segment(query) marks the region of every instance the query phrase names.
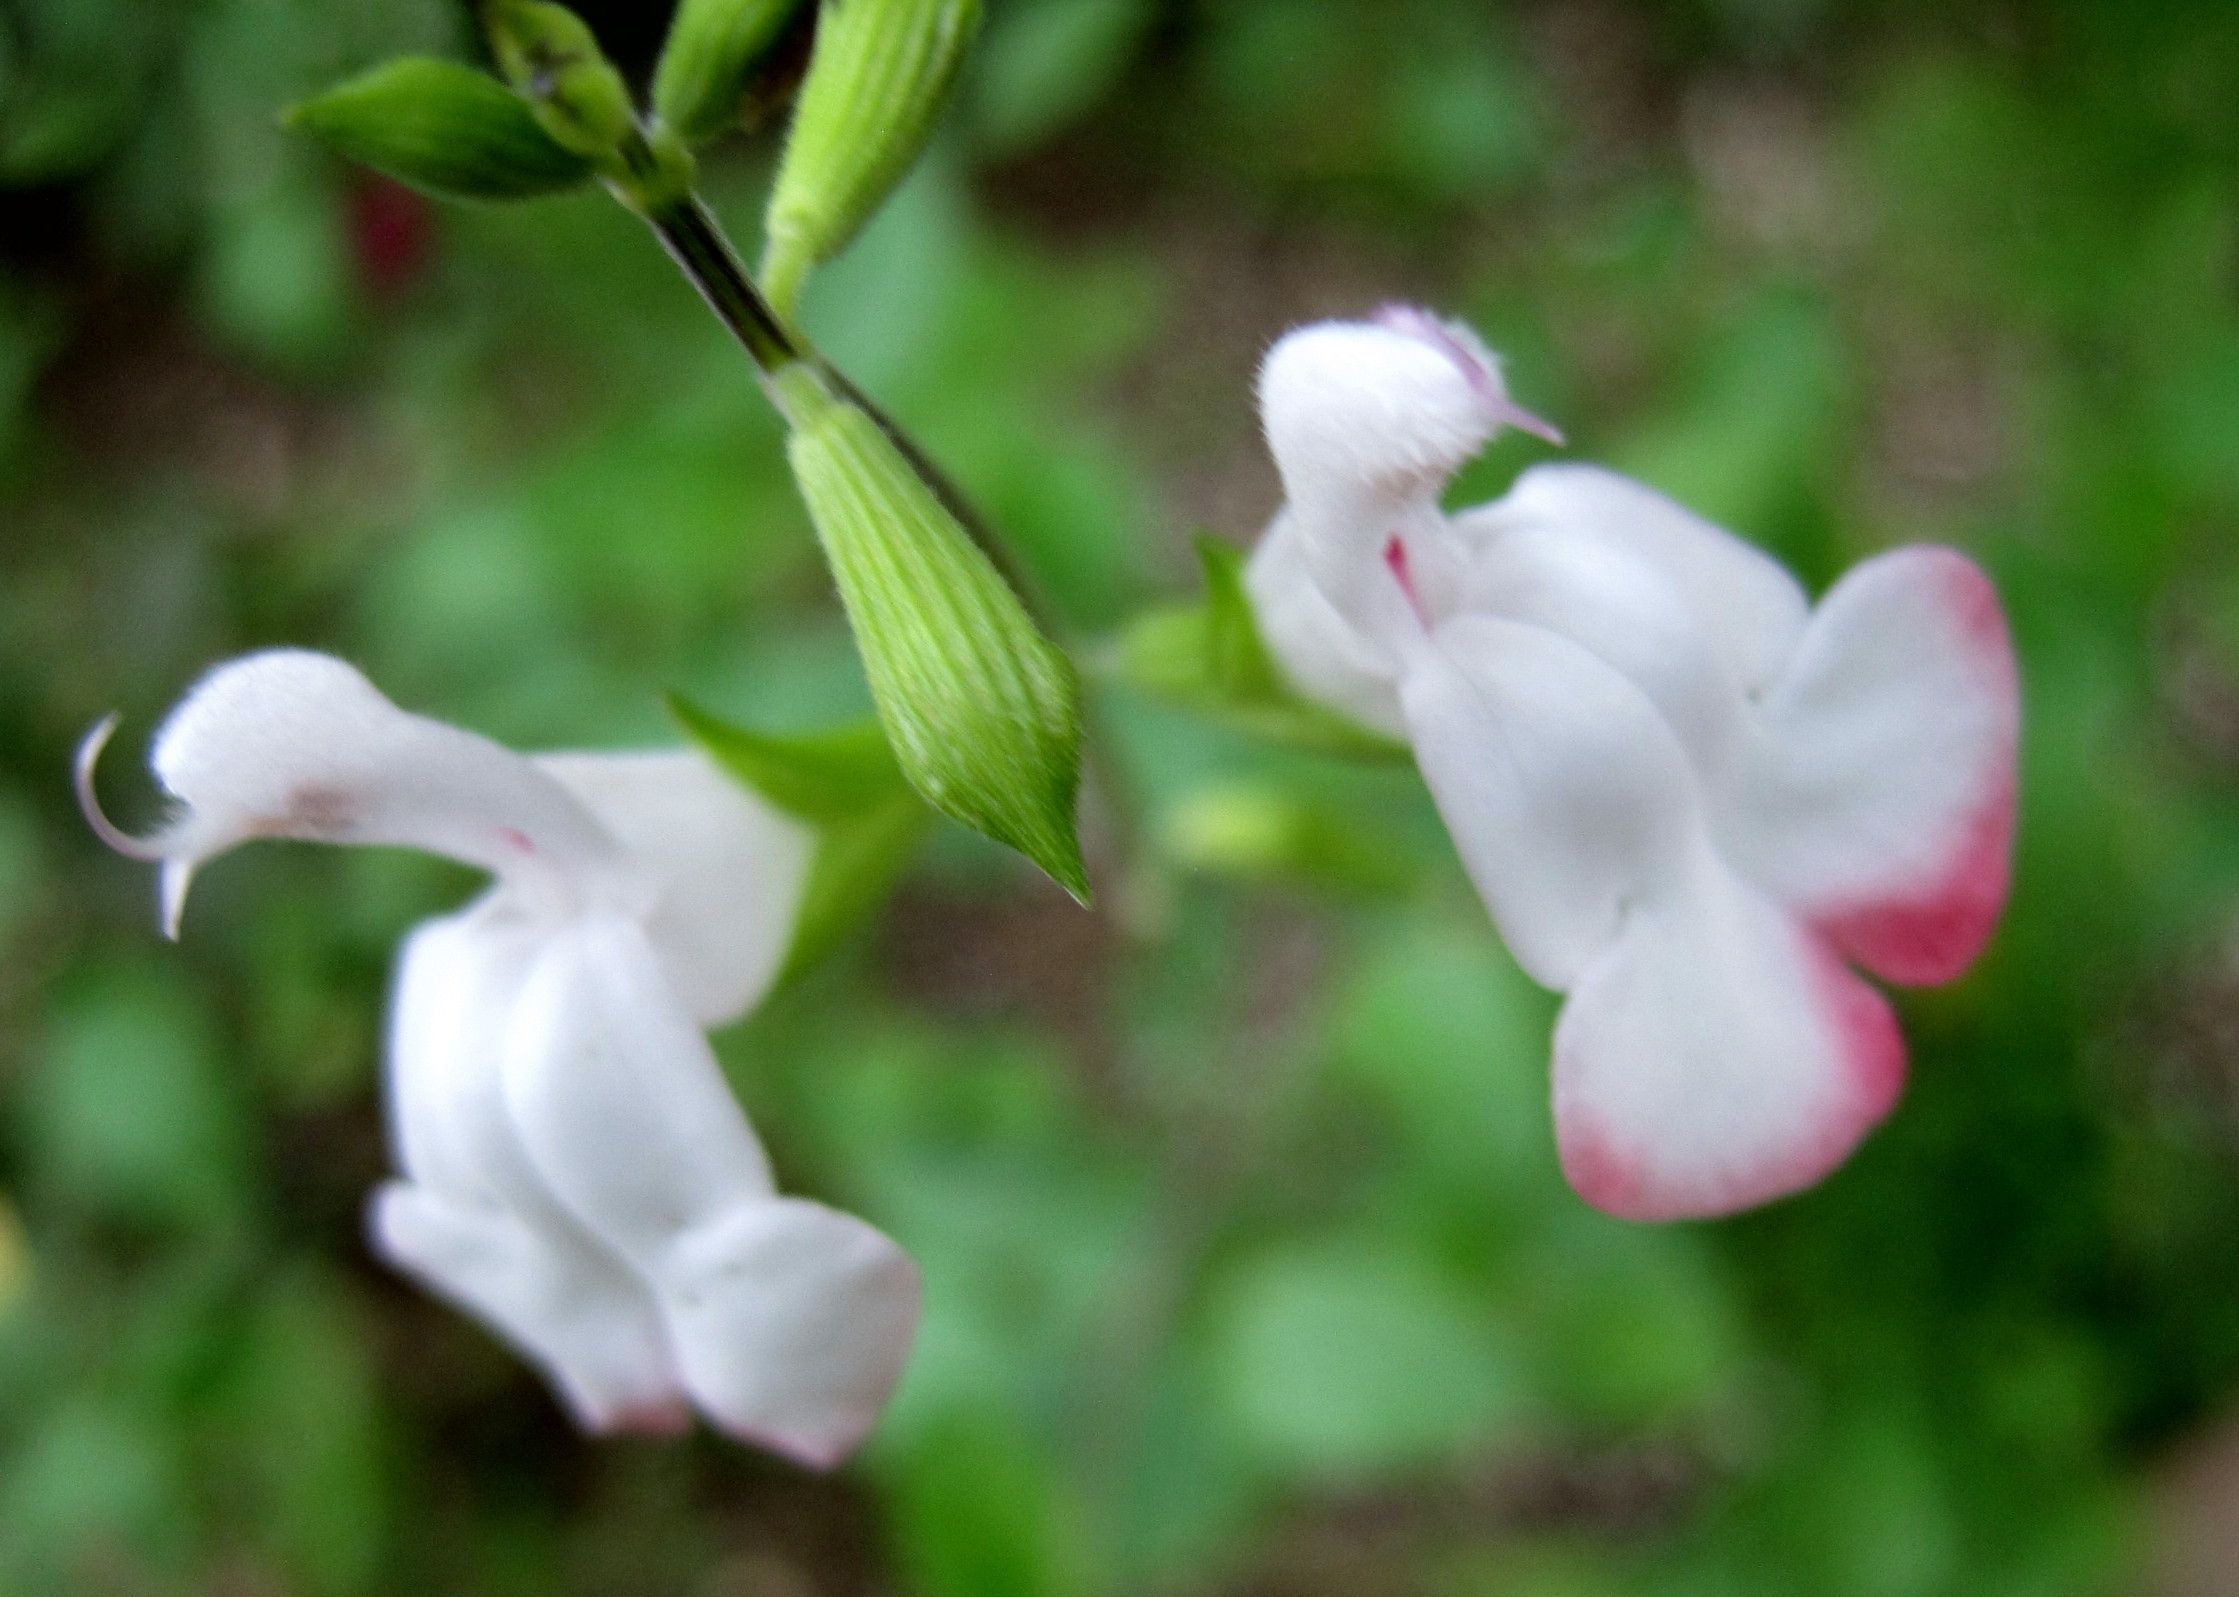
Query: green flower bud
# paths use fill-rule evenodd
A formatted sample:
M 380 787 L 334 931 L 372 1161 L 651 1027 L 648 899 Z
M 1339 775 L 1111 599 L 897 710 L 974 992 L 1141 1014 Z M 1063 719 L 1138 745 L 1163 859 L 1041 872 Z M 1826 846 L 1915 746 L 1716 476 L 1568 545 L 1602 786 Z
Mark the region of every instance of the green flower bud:
M 1243 559 L 1238 549 L 1209 535 L 1197 541 L 1207 592 L 1200 604 L 1161 607 L 1138 618 L 1122 634 L 1114 663 L 1119 678 L 1146 695 L 1182 706 L 1263 738 L 1316 752 L 1375 761 L 1401 761 L 1412 757 L 1402 745 L 1305 700 L 1293 689 L 1264 643 L 1243 582 Z
M 871 416 L 804 364 L 779 372 L 777 390 L 792 427 L 788 455 L 848 612 L 878 711 L 904 776 L 933 807 L 1025 855 L 1084 903 L 1089 889 L 1073 821 L 1079 766 L 1079 683 L 1070 660 L 1038 631 L 1018 597 L 955 516 Z
M 448 61 L 406 57 L 386 63 L 300 103 L 286 112 L 286 123 L 318 137 L 344 155 L 406 183 L 440 195 L 477 199 L 509 199 L 562 191 L 584 183 L 591 170 L 583 157 L 556 144 L 523 100 L 487 75 Z
M 693 144 L 716 136 L 737 123 L 755 71 L 803 0 L 680 0 L 652 84 L 652 103 L 661 121 Z
M 601 50 L 589 28 L 570 9 L 544 0 L 490 0 L 484 12 L 492 47 L 502 71 L 555 142 L 607 168 L 638 134 L 634 111 L 626 85 Z
M 782 314 L 790 314 L 807 273 L 843 248 L 919 155 L 981 19 L 980 0 L 823 0 L 811 59 L 765 220 L 767 242 L 760 275 L 766 292 Z

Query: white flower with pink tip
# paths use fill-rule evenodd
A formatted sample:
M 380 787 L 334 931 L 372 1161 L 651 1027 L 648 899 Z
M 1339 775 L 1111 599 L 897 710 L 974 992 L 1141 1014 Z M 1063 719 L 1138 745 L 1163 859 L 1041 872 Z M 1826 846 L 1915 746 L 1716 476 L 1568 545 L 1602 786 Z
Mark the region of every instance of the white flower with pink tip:
M 1895 1104 L 1905 1073 L 1904 1043 L 1888 1004 L 1851 966 L 1897 984 L 1936 984 L 1960 975 L 1985 944 L 2006 898 L 2014 808 L 2019 689 L 1997 595 L 1974 563 L 1944 547 L 1902 547 L 1858 565 L 1813 608 L 1792 576 L 1762 553 L 1633 480 L 1589 465 L 1528 469 L 1503 499 L 1452 515 L 1439 506 L 1449 478 L 1504 425 L 1539 425 L 1508 398 L 1494 359 L 1467 329 L 1396 309 L 1365 323 L 1318 323 L 1281 339 L 1260 372 L 1261 415 L 1287 500 L 1251 559 L 1247 582 L 1269 647 L 1303 693 L 1410 745 L 1466 868 L 1516 959 L 1534 980 L 1569 995 L 1554 1033 L 1554 1109 L 1562 1165 L 1580 1195 L 1613 1215 L 1658 1220 L 1730 1212 L 1798 1191 L 1832 1172 Z
M 790 941 L 816 841 L 808 828 L 758 802 L 692 752 L 524 757 L 481 737 L 398 709 L 348 664 L 321 654 L 273 650 L 217 667 L 175 709 L 156 737 L 151 765 L 180 810 L 155 836 L 132 838 L 106 821 L 92 796 L 92 769 L 114 721 L 98 726 L 79 754 L 80 794 L 94 828 L 119 851 L 160 864 L 164 923 L 175 934 L 195 867 L 258 836 L 418 848 L 486 868 L 494 884 L 470 906 L 414 930 L 399 957 L 388 1051 L 387 1096 L 401 1178 L 376 1193 L 369 1216 L 373 1245 L 393 1264 L 492 1329 L 543 1370 L 577 1421 L 592 1432 L 682 1429 L 696 1409 L 725 1431 L 822 1468 L 853 1451 L 885 1404 L 913 1339 L 921 1297 L 916 1267 L 891 1240 L 857 1219 L 776 1192 L 770 1168 L 701 1031 L 745 1012 L 775 979 Z

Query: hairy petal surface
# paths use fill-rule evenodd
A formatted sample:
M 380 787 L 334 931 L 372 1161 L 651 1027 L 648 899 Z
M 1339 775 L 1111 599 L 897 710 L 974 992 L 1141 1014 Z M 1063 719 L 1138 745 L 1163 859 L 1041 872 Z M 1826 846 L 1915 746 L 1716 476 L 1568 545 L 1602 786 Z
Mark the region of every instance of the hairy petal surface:
M 612 839 L 564 789 L 523 757 L 481 736 L 400 710 L 345 661 L 305 650 L 273 650 L 237 658 L 214 669 L 189 692 L 157 732 L 150 765 L 182 809 L 160 833 L 143 841 L 124 838 L 103 822 L 91 800 L 91 767 L 109 723 L 98 729 L 81 754 L 80 789 L 97 830 L 126 852 L 162 860 L 165 920 L 173 931 L 196 866 L 253 837 L 403 846 L 448 856 L 490 870 L 529 901 L 572 905 L 591 892 L 612 891 L 622 861 Z

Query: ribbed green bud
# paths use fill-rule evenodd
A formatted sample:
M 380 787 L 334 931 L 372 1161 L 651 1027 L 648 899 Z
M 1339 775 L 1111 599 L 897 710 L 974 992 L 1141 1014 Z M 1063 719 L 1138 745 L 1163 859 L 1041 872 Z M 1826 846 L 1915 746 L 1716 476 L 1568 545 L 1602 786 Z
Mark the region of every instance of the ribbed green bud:
M 1083 903 L 1089 890 L 1073 820 L 1079 765 L 1079 684 L 1071 661 L 1039 632 L 1016 594 L 927 482 L 871 417 L 806 365 L 795 365 L 777 374 L 779 396 L 793 427 L 788 455 L 847 609 L 881 720 L 904 775 L 930 805 L 1027 856 Z
M 484 13 L 492 49 L 506 78 L 533 109 L 544 130 L 561 145 L 607 168 L 638 132 L 627 86 L 603 53 L 591 31 L 573 11 L 547 0 L 489 0 Z
M 397 59 L 332 87 L 288 110 L 286 124 L 318 137 L 344 155 L 406 183 L 440 195 L 476 199 L 513 199 L 565 190 L 583 183 L 591 172 L 586 159 L 553 141 L 524 100 L 487 75 L 457 64 L 435 59 Z
M 652 84 L 652 105 L 661 121 L 694 144 L 714 137 L 737 124 L 753 73 L 803 0 L 680 0 Z
M 807 273 L 843 248 L 919 155 L 980 22 L 980 0 L 823 0 L 809 66 L 766 217 L 761 283 L 779 312 L 790 315 Z

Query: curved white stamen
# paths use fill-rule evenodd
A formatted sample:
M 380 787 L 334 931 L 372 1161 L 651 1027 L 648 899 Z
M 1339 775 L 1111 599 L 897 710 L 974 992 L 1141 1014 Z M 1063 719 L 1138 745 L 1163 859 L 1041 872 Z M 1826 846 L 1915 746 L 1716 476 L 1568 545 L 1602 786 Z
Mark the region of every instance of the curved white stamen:
M 77 801 L 88 826 L 104 844 L 123 856 L 150 864 L 169 858 L 168 844 L 174 832 L 168 828 L 145 837 L 127 832 L 108 817 L 99 802 L 94 776 L 99 759 L 122 719 L 118 712 L 112 712 L 96 723 L 81 741 L 74 756 L 73 781 Z

